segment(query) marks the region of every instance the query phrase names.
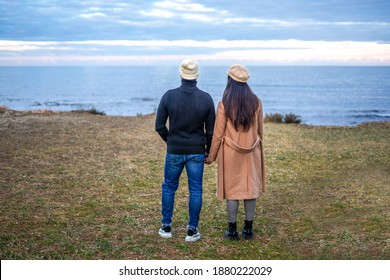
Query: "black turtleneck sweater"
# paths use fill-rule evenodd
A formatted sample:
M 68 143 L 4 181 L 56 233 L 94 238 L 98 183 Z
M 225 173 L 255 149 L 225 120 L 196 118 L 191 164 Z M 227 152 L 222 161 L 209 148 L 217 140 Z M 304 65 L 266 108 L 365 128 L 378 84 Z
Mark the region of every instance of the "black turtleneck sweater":
M 167 144 L 167 153 L 174 154 L 199 154 L 208 153 L 210 149 L 214 126 L 215 118 L 215 109 L 213 100 L 209 94 L 201 90 L 196 86 L 197 80 L 186 80 L 182 79 L 181 86 L 177 88 L 169 90 L 162 96 L 157 112 L 155 124 L 155 128 L 161 137 Z M 166 125 L 168 119 L 169 121 L 169 130 Z

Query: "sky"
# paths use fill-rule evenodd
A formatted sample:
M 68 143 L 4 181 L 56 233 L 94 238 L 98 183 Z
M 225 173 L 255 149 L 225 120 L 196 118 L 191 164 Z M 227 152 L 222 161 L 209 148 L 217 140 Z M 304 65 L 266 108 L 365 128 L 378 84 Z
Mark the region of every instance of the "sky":
M 125 65 L 176 64 L 186 57 L 192 57 L 206 64 L 241 63 L 259 65 L 390 65 L 390 0 L 243 0 L 239 1 L 225 0 L 206 1 L 202 0 L 138 1 L 111 0 L 0 0 L 0 66 L 29 65 Z

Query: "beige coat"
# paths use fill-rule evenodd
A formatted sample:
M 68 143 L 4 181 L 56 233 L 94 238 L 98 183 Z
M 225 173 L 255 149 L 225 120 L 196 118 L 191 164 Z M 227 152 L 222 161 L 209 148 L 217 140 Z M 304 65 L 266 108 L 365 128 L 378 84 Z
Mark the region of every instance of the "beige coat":
M 265 168 L 263 144 L 263 114 L 261 100 L 260 105 L 256 113 L 256 119 L 253 126 L 246 132 L 241 131 L 237 132 L 232 121 L 226 117 L 225 110 L 222 101 L 218 103 L 217 114 L 211 148 L 209 158 L 210 161 L 218 160 L 217 195 L 218 199 L 236 200 L 251 199 L 259 197 L 261 191 L 265 193 Z

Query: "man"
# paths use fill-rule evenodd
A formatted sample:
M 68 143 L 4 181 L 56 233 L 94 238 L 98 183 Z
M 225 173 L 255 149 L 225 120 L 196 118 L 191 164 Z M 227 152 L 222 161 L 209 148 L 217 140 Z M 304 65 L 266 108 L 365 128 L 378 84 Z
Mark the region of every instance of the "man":
M 197 62 L 190 58 L 185 58 L 180 65 L 181 86 L 167 91 L 161 99 L 157 112 L 155 128 L 161 137 L 167 144 L 167 150 L 164 171 L 164 181 L 162 184 L 162 223 L 159 233 L 161 237 L 166 238 L 172 237 L 172 218 L 174 203 L 175 193 L 179 185 L 179 179 L 185 166 L 186 169 L 190 195 L 188 208 L 189 214 L 189 219 L 187 227 L 187 235 L 184 241 L 198 241 L 201 237 L 198 228 L 199 218 L 202 206 L 202 189 L 204 161 L 207 156 L 210 149 L 215 119 L 215 109 L 213 100 L 209 94 L 199 89 L 197 86 L 198 71 L 199 67 Z M 166 125 L 167 119 L 169 119 L 169 130 Z

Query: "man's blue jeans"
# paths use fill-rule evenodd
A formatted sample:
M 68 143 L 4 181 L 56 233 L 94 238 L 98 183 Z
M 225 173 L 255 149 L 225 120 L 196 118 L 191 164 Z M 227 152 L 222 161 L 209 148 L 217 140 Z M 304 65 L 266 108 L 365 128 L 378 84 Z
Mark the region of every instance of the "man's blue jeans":
M 180 176 L 185 166 L 188 179 L 188 185 L 190 196 L 188 205 L 189 217 L 188 227 L 194 228 L 198 227 L 200 213 L 202 206 L 202 186 L 205 154 L 190 154 L 186 155 L 176 154 L 171 154 L 167 153 L 166 158 L 164 172 L 164 181 L 162 185 L 162 225 L 171 225 L 174 205 L 175 193 L 178 188 Z

